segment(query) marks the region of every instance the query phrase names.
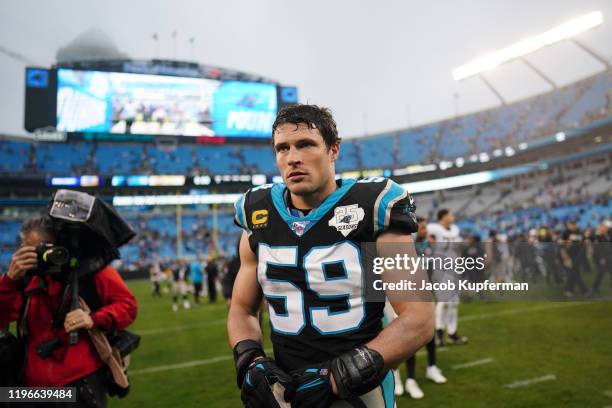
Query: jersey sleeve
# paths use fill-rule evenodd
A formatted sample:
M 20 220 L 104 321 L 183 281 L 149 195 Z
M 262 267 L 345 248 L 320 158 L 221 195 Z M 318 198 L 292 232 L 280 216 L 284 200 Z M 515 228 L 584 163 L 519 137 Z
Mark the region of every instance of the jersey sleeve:
M 248 198 L 249 190 L 242 195 L 236 202 L 234 205 L 235 212 L 234 221 L 235 224 L 249 233 L 251 232 L 249 228 L 247 220 L 246 207 L 246 203 Z
M 376 235 L 388 230 L 395 230 L 407 233 L 415 233 L 418 229 L 418 225 L 415 214 L 416 208 L 414 201 L 406 189 L 391 180 L 387 180 L 385 188 L 381 191 L 375 203 L 374 210 L 374 230 Z

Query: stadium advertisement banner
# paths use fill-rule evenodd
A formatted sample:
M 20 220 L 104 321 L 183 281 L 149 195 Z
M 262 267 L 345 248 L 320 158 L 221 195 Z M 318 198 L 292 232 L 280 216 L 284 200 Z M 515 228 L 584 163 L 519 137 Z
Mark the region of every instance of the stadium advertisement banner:
M 232 81 L 221 84 L 215 93 L 212 112 L 213 128 L 216 134 L 247 137 L 270 137 L 277 110 L 277 103 L 276 86 L 271 84 L 236 82 Z
M 132 135 L 158 135 L 204 137 L 220 136 L 231 137 L 250 137 L 261 138 L 270 137 L 272 123 L 277 111 L 276 85 L 272 84 L 231 81 L 225 82 L 209 79 L 125 73 L 59 69 L 57 73 L 57 130 L 67 132 L 102 133 Z

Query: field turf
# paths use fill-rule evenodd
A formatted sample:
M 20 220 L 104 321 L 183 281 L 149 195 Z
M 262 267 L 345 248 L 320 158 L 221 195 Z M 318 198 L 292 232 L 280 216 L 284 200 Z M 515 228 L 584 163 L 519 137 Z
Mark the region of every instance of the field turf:
M 492 303 L 475 302 L 462 304 L 460 308 L 460 332 L 469 338 L 469 344 L 438 349 L 438 365 L 448 379 L 448 384 L 436 385 L 424 378 L 426 357 L 421 351 L 417 356 L 417 379 L 426 396 L 417 401 L 405 396 L 397 398 L 398 407 L 612 407 L 612 302 L 520 302 Z M 169 293 L 160 298 L 151 298 L 149 282 L 137 281 L 129 284 L 139 300 L 138 321 L 130 328 L 142 335 L 141 347 L 133 354 L 130 370 L 131 394 L 123 400 L 111 399 L 110 406 L 114 408 L 131 407 L 147 408 L 158 407 L 240 407 L 239 393 L 236 387 L 233 362 L 227 341 L 225 321 L 228 310 L 222 300 L 215 304 L 204 303 L 187 310 L 172 311 Z M 268 337 L 265 348 L 271 348 Z

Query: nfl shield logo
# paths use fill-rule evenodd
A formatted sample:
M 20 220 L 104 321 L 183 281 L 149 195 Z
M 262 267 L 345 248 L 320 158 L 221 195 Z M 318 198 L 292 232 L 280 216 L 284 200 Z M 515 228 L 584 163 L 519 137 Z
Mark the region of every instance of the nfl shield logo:
M 291 228 L 298 236 L 302 236 L 306 227 L 309 223 L 309 221 L 294 221 L 291 226 Z

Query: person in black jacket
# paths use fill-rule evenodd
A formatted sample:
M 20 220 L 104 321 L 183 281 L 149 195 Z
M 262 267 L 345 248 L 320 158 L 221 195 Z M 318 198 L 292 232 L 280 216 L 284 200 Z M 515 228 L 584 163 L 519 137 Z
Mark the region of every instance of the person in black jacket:
M 211 303 L 215 303 L 217 298 L 217 291 L 216 282 L 218 274 L 218 267 L 216 259 L 211 258 L 208 263 L 205 269 L 206 271 L 208 287 L 209 301 Z
M 612 237 L 609 229 L 605 222 L 602 222 L 598 225 L 596 233 L 592 239 L 593 247 L 593 260 L 596 267 L 597 273 L 594 279 L 593 286 L 588 295 L 590 297 L 596 294 L 603 279 L 608 272 L 610 279 L 610 284 L 612 289 L 612 256 L 611 245 Z

